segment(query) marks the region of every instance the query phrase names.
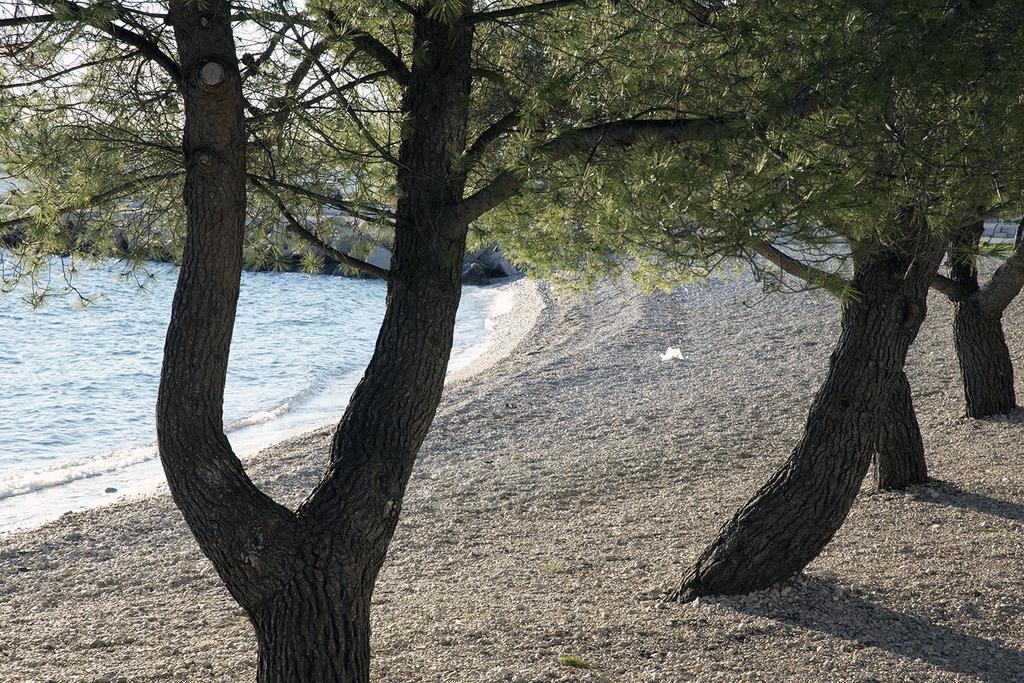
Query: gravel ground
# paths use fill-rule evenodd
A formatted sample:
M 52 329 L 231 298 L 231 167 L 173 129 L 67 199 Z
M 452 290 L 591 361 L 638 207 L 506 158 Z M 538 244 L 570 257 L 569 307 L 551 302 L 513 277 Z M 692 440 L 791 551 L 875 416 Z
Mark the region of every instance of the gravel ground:
M 905 494 L 862 493 L 845 526 L 820 558 L 795 582 L 746 597 L 668 604 L 661 598 L 716 530 L 785 458 L 796 442 L 838 330 L 838 306 L 824 295 L 765 296 L 747 276 L 647 297 L 606 285 L 588 296 L 555 296 L 524 281 L 513 285 L 519 304 L 498 322 L 497 342 L 477 364 L 450 386 L 418 465 L 391 552 L 374 596 L 374 677 L 388 681 L 1024 681 L 1022 414 L 984 422 L 963 417 L 951 339 L 950 304 L 933 294 L 929 319 L 911 353 L 908 368 L 935 482 Z M 249 626 L 197 549 L 165 494 L 63 517 L 41 529 L 0 538 L 0 681 L 251 681 L 256 656 Z M 297 502 L 322 468 L 330 429 L 324 428 L 266 450 L 248 464 L 255 478 L 283 500 Z M 1024 307 L 1017 301 L 1007 315 L 1007 335 L 1016 359 L 1024 358 Z M 669 346 L 680 348 L 682 359 L 659 360 Z

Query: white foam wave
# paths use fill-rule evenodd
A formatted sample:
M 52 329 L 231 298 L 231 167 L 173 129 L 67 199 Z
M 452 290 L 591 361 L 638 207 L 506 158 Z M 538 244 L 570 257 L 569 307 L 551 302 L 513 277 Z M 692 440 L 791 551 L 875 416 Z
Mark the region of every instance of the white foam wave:
M 269 422 L 279 418 L 290 410 L 292 403 L 291 399 L 270 410 L 266 411 L 259 411 L 247 416 L 232 422 L 225 426 L 225 433 L 231 433 L 247 427 L 253 426 Z
M 516 297 L 510 287 L 502 287 L 497 293 L 490 305 L 485 323 L 485 329 L 490 332 L 494 329 L 495 319 L 505 315 L 514 310 L 516 301 Z
M 101 455 L 63 462 L 50 468 L 20 474 L 5 481 L 0 481 L 0 500 L 58 487 L 77 481 L 115 473 L 133 466 L 152 461 L 158 457 L 158 450 L 155 444 L 127 448 Z M 332 383 L 329 379 L 320 378 L 325 381 L 311 383 L 272 409 L 255 412 L 226 424 L 224 433 L 236 433 L 252 427 L 264 426 L 280 419 L 296 408 L 311 401 L 316 402 Z M 487 346 L 494 319 L 514 310 L 515 296 L 505 288 L 497 292 L 487 308 L 484 326 L 487 333 L 463 348 L 449 368 L 450 372 L 466 364 L 480 353 Z M 361 374 L 361 370 L 353 374 L 353 387 Z
M 143 446 L 131 447 L 102 455 L 64 462 L 54 467 L 22 474 L 0 484 L 0 500 L 60 486 L 81 480 L 113 473 L 135 465 L 150 461 L 158 457 L 158 451 L 155 443 Z M 314 396 L 317 391 L 317 386 L 307 386 L 279 405 L 269 410 L 256 412 L 225 425 L 225 433 L 234 433 L 244 429 L 273 422 L 288 413 L 292 408 Z
M 158 456 L 155 444 L 124 449 L 108 454 L 63 463 L 55 467 L 23 474 L 0 483 L 0 500 L 59 486 L 75 481 L 108 474 L 131 466 L 152 460 Z
M 322 385 L 314 382 L 294 394 L 275 407 L 268 410 L 255 412 L 225 425 L 225 433 L 232 433 L 245 428 L 268 423 L 278 419 L 288 413 L 294 408 L 299 406 L 314 398 L 325 389 Z

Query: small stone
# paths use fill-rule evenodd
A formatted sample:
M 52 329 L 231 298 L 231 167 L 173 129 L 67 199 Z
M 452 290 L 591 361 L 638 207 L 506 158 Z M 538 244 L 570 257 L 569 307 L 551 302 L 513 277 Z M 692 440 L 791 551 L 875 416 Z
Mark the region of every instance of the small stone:
M 108 494 L 115 493 L 119 490 L 118 489 L 114 487 L 106 487 L 104 491 L 104 492 Z

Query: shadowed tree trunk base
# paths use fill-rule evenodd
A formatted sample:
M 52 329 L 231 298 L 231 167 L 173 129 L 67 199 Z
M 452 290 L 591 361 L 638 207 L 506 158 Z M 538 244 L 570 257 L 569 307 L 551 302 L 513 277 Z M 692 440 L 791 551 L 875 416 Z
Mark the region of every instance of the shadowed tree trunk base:
M 914 410 L 910 386 L 905 374 L 901 372 L 895 385 L 888 405 L 881 417 L 878 433 L 877 453 L 878 465 L 876 482 L 878 490 L 899 490 L 912 486 L 926 483 L 928 474 L 923 442 L 918 422 Z
M 1011 412 L 1017 408 L 1016 403 L 1012 362 L 1003 331 L 1001 318 L 988 315 L 972 297 L 956 303 L 954 319 L 954 336 L 959 365 L 965 393 L 966 413 L 968 417 L 983 418 Z
M 844 303 L 841 334 L 832 355 L 827 378 L 813 400 L 803 437 L 787 461 L 721 530 L 715 540 L 701 553 L 671 597 L 684 602 L 703 595 L 740 594 L 766 588 L 796 575 L 821 552 L 843 523 L 859 491 L 878 444 L 882 417 L 896 391 L 909 395 L 903 370 L 906 354 L 925 317 L 928 286 L 938 266 L 944 244 L 920 228 L 911 228 L 899 246 L 855 260 L 854 287 L 857 295 Z M 901 433 L 912 432 L 915 424 Z

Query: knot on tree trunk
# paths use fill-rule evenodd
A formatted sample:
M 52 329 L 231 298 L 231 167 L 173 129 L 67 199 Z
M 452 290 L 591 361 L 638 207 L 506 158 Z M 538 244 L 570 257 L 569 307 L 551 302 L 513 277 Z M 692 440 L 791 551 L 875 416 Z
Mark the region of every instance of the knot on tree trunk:
M 201 64 L 197 71 L 199 82 L 208 87 L 215 87 L 223 83 L 225 80 L 227 72 L 223 65 L 212 59 Z
M 209 146 L 204 146 L 192 150 L 188 157 L 190 164 L 190 171 L 197 172 L 206 175 L 210 175 L 219 173 L 224 164 L 222 155 L 215 149 Z
M 908 298 L 903 298 L 900 303 L 899 318 L 902 328 L 906 330 L 917 330 L 923 322 L 926 314 L 926 308 L 922 302 L 913 300 Z

